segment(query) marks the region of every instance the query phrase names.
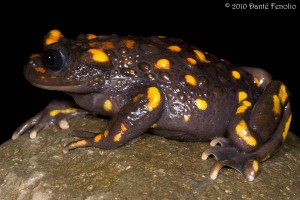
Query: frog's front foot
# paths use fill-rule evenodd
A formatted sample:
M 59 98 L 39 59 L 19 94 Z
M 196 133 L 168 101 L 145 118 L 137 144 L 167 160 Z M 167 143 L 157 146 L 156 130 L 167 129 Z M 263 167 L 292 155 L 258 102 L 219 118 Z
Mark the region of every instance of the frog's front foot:
M 207 159 L 209 155 L 213 155 L 217 161 L 211 169 L 210 176 L 212 179 L 216 179 L 218 175 L 220 170 L 224 167 L 229 167 L 234 169 L 238 171 L 249 181 L 253 181 L 256 176 L 258 172 L 258 162 L 254 154 L 250 153 L 241 152 L 231 141 L 223 137 L 212 140 L 210 144 L 215 147 L 209 148 L 203 152 L 202 157 L 203 161 Z M 215 145 L 220 144 L 220 147 Z
M 65 129 L 69 128 L 69 123 L 68 125 L 67 119 L 73 118 L 78 116 L 87 115 L 88 113 L 87 111 L 80 109 L 74 108 L 70 103 L 62 101 L 52 101 L 46 106 L 47 107 L 24 123 L 16 130 L 12 136 L 13 141 L 14 140 L 27 131 L 30 130 L 30 138 L 34 138 L 36 137 L 38 132 L 47 127 L 54 124 L 57 124 L 60 128 Z

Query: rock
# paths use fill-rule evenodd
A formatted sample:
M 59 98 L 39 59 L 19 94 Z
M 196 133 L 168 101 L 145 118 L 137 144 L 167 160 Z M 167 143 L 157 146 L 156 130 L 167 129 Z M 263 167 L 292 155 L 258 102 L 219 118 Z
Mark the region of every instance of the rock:
M 216 199 L 294 199 L 300 196 L 300 139 L 290 132 L 285 143 L 274 156 L 260 165 L 260 175 L 252 182 L 248 182 L 237 171 L 227 168 L 222 170 L 216 180 L 209 179 L 209 171 L 215 161 L 212 157 L 205 161 L 201 159 L 201 153 L 208 147 L 210 143 L 200 143 L 180 142 L 163 138 L 158 136 L 146 134 L 131 144 L 123 146 L 114 150 L 104 150 L 93 148 L 85 148 L 73 150 L 65 154 L 62 152 L 63 146 L 74 139 L 70 134 L 71 129 L 86 130 L 96 132 L 103 130 L 108 121 L 91 117 L 70 120 L 70 130 L 61 130 L 55 126 L 50 127 L 39 133 L 36 139 L 30 139 L 28 133 L 13 141 L 9 140 L 0 146 L 1 157 L 0 168 L 0 199 L 36 200 L 61 199 L 84 199 L 88 200 L 103 199 Z

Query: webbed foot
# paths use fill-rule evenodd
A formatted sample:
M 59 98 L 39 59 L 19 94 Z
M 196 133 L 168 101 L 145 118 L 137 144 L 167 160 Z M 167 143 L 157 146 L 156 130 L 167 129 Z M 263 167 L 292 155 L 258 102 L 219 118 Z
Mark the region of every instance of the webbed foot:
M 253 181 L 256 176 L 258 172 L 258 162 L 253 153 L 248 153 L 242 152 L 236 147 L 226 138 L 221 137 L 215 139 L 211 141 L 211 146 L 216 146 L 208 149 L 204 151 L 202 155 L 202 159 L 205 160 L 211 155 L 215 157 L 217 161 L 211 169 L 210 176 L 212 179 L 216 179 L 220 171 L 224 167 L 229 167 L 234 169 L 241 173 L 248 181 Z M 220 144 L 220 147 L 215 145 Z
M 44 109 L 24 123 L 13 133 L 12 138 L 14 140 L 27 131 L 30 130 L 30 138 L 34 138 L 36 137 L 38 132 L 39 132 L 43 129 L 48 127 L 51 125 L 55 124 L 59 126 L 60 128 L 64 129 L 68 129 L 69 127 L 67 120 L 75 117 L 80 116 L 87 115 L 88 113 L 87 111 L 80 109 L 74 108 L 70 103 L 62 101 L 52 101 Z

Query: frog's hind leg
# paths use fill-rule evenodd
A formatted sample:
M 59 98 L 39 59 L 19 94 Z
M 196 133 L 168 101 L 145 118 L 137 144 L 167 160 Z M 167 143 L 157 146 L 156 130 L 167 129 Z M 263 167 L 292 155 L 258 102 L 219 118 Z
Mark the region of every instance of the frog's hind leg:
M 218 161 L 213 167 L 211 171 L 211 178 L 215 179 L 221 169 L 225 166 L 231 167 L 241 172 L 248 181 L 253 181 L 258 171 L 258 162 L 261 162 L 267 159 L 273 154 L 274 154 L 284 141 L 287 135 L 291 120 L 291 110 L 288 92 L 285 85 L 278 81 L 272 81 L 265 89 L 254 106 L 249 99 L 245 98 L 241 100 L 237 109 L 235 115 L 229 124 L 228 131 L 228 139 L 222 138 L 216 138 L 211 143 L 212 146 L 220 143 L 221 148 L 209 148 L 202 154 L 202 158 L 205 159 L 210 155 L 214 155 Z

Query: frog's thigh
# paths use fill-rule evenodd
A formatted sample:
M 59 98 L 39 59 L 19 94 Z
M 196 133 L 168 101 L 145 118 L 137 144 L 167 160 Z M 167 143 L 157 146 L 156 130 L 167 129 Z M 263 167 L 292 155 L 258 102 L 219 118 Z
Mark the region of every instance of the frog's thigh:
M 250 152 L 259 148 L 269 140 L 279 140 L 271 145 L 275 145 L 272 151 L 275 151 L 285 139 L 290 122 L 291 115 L 288 92 L 286 86 L 279 81 L 272 81 L 267 87 L 254 105 L 246 99 L 241 102 L 240 103 L 233 118 L 230 123 L 228 132 L 228 136 L 239 149 L 246 152 Z M 274 152 L 268 152 L 269 155 Z

